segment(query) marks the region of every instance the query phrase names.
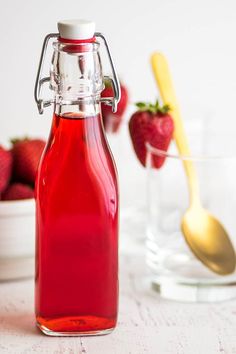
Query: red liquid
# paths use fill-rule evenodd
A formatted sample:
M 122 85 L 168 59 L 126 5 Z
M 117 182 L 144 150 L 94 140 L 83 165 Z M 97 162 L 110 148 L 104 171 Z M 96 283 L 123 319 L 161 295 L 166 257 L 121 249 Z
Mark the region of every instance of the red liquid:
M 39 168 L 36 191 L 37 211 L 36 280 L 36 317 L 39 327 L 46 332 L 73 333 L 97 333 L 114 328 L 117 320 L 118 290 L 118 196 L 116 171 L 102 128 L 100 115 L 81 119 L 68 113 L 69 118 L 61 117 L 54 115 L 50 138 Z

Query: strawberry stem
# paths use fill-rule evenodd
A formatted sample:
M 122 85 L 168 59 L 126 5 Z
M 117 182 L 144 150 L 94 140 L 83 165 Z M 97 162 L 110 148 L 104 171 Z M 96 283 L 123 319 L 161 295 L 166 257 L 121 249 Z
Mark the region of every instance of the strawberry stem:
M 20 142 L 29 140 L 30 139 L 26 136 L 22 138 L 14 138 L 10 139 L 11 144 L 14 145 Z

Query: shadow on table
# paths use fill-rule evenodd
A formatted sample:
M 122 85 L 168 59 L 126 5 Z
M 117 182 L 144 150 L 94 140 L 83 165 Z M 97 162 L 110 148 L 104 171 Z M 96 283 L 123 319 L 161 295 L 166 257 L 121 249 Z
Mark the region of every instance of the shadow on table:
M 8 334 L 15 333 L 23 335 L 33 335 L 37 336 L 41 334 L 40 333 L 36 327 L 34 317 L 32 313 L 21 313 L 23 314 L 16 313 L 18 314 L 8 313 L 9 314 L 4 313 L 4 315 L 0 315 L 0 320 L 1 334 L 8 333 Z

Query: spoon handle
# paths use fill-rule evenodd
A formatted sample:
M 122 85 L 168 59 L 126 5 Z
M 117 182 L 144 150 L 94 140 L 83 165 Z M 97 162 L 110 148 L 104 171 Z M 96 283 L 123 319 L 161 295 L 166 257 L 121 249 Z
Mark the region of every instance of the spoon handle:
M 174 133 L 174 137 L 177 147 L 180 156 L 187 157 L 191 157 L 191 155 L 187 137 L 184 127 L 176 97 L 167 61 L 165 57 L 160 53 L 156 52 L 151 55 L 151 62 L 153 71 L 157 85 L 159 89 L 162 100 L 164 104 L 169 104 L 171 111 L 171 115 L 174 121 L 175 127 Z M 183 163 L 185 170 L 187 178 L 190 195 L 190 203 L 195 204 L 200 203 L 199 196 L 199 189 L 197 176 L 196 171 L 194 165 L 191 160 L 183 159 Z

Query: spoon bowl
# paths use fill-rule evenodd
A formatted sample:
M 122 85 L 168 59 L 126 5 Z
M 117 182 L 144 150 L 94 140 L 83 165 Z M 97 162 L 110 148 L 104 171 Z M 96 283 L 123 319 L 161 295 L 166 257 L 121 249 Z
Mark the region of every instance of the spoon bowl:
M 192 206 L 187 210 L 182 219 L 182 231 L 187 243 L 196 257 L 202 261 L 205 265 L 213 271 L 221 275 L 226 275 L 232 273 L 235 269 L 236 260 L 234 248 L 223 225 L 212 215 L 205 209 L 199 205 L 197 206 Z

